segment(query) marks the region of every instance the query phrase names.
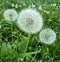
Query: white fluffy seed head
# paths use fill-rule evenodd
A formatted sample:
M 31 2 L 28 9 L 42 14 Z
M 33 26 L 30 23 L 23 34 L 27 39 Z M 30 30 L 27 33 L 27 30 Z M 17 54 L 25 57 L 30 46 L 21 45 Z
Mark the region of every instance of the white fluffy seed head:
M 56 33 L 51 29 L 47 28 L 45 29 L 40 32 L 40 33 L 39 37 L 41 42 L 42 42 L 46 44 L 53 44 L 56 39 Z
M 27 33 L 33 34 L 38 32 L 38 30 L 39 32 L 42 27 L 43 23 L 43 21 L 41 15 L 35 10 L 34 10 L 30 8 L 28 9 L 22 10 L 19 15 L 19 17 L 17 23 L 19 27 L 20 29 L 21 27 L 21 30 L 25 31 Z
M 18 15 L 16 11 L 13 9 L 8 9 L 4 12 L 4 16 L 5 20 L 11 21 L 15 21 L 16 20 Z

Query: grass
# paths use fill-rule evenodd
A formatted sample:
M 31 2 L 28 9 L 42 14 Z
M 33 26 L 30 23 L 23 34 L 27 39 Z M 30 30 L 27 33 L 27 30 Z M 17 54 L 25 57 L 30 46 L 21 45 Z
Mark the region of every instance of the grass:
M 60 62 L 60 0 L 40 0 L 42 1 L 38 0 L 8 0 L 9 3 L 8 3 L 7 4 L 7 0 L 3 0 L 2 1 L 0 0 L 0 62 Z M 16 22 L 15 24 L 13 21 L 12 26 L 11 28 L 11 24 L 6 22 L 4 19 L 4 18 L 3 14 L 5 10 L 10 8 L 15 9 L 18 13 L 23 9 L 28 8 L 30 7 L 36 9 L 37 11 L 41 13 L 42 16 L 44 21 L 44 25 L 43 28 L 50 28 L 54 30 L 56 32 L 57 36 L 55 43 L 51 45 L 46 45 L 40 42 L 39 37 L 39 33 L 31 35 L 30 34 L 30 38 L 28 38 L 28 34 L 19 29 L 17 25 L 16 26 Z M 17 4 L 18 4 L 18 8 L 12 7 L 11 5 L 12 3 Z M 42 8 L 42 10 L 39 9 L 39 6 L 43 7 Z M 56 4 L 56 6 L 51 6 L 52 4 Z M 34 6 L 36 7 L 32 7 L 32 4 L 36 5 Z M 26 5 L 22 4 L 25 3 L 26 3 Z M 45 12 L 47 11 L 50 13 Z M 27 45 L 28 40 L 29 42 Z

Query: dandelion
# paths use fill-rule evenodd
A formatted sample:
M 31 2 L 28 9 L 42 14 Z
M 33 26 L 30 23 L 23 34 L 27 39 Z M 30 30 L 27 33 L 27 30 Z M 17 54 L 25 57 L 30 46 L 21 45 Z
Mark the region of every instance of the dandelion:
M 22 10 L 19 15 L 19 17 L 17 23 L 19 27 L 20 28 L 22 28 L 20 29 L 26 32 L 26 33 L 30 33 L 33 34 L 38 32 L 38 30 L 39 32 L 42 27 L 43 23 L 43 21 L 41 15 L 35 10 L 34 10 L 30 8 L 28 9 Z
M 16 20 L 18 15 L 16 11 L 12 9 L 9 9 L 4 12 L 4 16 L 5 20 L 11 21 L 15 21 Z
M 40 33 L 39 37 L 41 41 L 42 42 L 46 44 L 50 44 L 54 43 L 54 42 L 56 39 L 56 33 L 51 29 L 47 28 L 43 30 L 40 32 Z

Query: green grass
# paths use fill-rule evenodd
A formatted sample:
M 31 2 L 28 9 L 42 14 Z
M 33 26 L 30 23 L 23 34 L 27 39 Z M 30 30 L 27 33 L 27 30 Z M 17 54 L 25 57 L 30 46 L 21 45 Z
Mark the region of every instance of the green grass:
M 21 4 L 21 7 L 16 8 L 11 6 L 11 4 L 9 4 L 8 5 L 7 0 L 3 0 L 0 0 L 0 27 L 1 25 L 0 32 L 0 62 L 60 62 L 60 0 L 40 0 L 42 1 L 38 0 L 9 0 L 8 1 L 11 3 L 18 4 L 19 7 Z M 3 14 L 5 10 L 10 8 L 15 9 L 18 13 L 23 9 L 30 7 L 31 7 L 32 3 L 36 6 L 35 9 L 39 12 L 40 12 L 43 18 L 44 24 L 43 29 L 46 28 L 50 28 L 54 30 L 56 32 L 57 36 L 55 43 L 51 45 L 46 45 L 40 42 L 39 37 L 39 33 L 31 35 L 30 36 L 26 33 L 19 29 L 17 25 L 15 25 L 17 24 L 13 22 L 12 25 L 12 31 L 11 28 L 11 24 L 6 22 L 4 19 L 4 18 Z M 42 6 L 42 10 L 40 10 L 37 8 L 41 5 Z M 56 5 L 57 6 L 53 7 L 50 5 L 53 4 L 56 3 Z M 44 13 L 44 10 L 49 11 L 49 13 L 48 15 L 45 11 Z M 27 3 L 26 4 L 26 6 L 23 5 L 23 3 Z M 21 1 L 23 2 L 22 4 Z M 28 45 L 27 43 L 28 41 Z

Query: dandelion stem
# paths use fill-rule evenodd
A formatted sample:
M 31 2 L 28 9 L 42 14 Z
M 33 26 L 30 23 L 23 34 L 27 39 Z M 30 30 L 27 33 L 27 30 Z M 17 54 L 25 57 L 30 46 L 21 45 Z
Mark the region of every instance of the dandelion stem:
M 24 53 L 25 55 L 28 47 L 30 36 L 30 34 L 28 34 L 28 39 L 27 43 Z M 23 58 L 23 62 L 24 62 L 24 56 Z

